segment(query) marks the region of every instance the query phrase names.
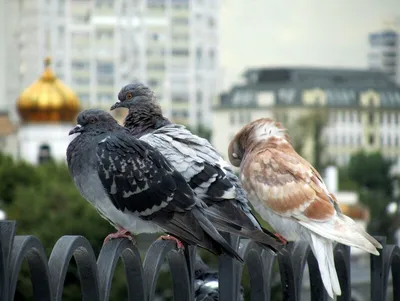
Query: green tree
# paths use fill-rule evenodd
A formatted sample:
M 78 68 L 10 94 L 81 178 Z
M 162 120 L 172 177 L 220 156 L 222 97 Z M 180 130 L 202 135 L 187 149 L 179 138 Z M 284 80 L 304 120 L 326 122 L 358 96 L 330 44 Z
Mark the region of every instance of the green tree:
M 36 171 L 34 167 L 22 161 L 15 161 L 11 156 L 2 154 L 0 152 L 0 177 L 1 181 L 0 188 L 0 199 L 6 204 L 11 202 L 14 196 L 14 194 L 17 185 L 23 184 L 28 186 L 38 184 L 38 179 L 35 175 Z
M 211 141 L 212 133 L 212 131 L 208 128 L 203 125 L 199 124 L 198 126 L 194 127 L 186 126 L 186 128 L 192 132 L 194 134 L 199 136 L 200 137 L 207 139 L 209 141 Z
M 292 144 L 295 149 L 303 156 L 305 155 L 304 150 L 307 140 L 310 139 L 312 143 L 312 158 L 309 158 L 311 162 L 310 162 L 317 170 L 321 170 L 325 167 L 328 162 L 328 158 L 324 158 L 323 155 L 325 147 L 325 143 L 323 140 L 323 132 L 328 120 L 327 113 L 326 109 L 317 109 L 312 112 L 305 115 L 301 116 L 293 122 L 288 124 L 288 130 L 292 140 Z
M 101 218 L 93 207 L 81 197 L 72 180 L 65 164 L 50 162 L 36 167 L 25 164 L 34 171 L 26 175 L 25 182 L 20 181 L 13 184 L 10 203 L 5 208 L 9 219 L 17 221 L 17 235 L 33 234 L 38 237 L 45 248 L 48 256 L 57 240 L 64 235 L 84 235 L 90 242 L 97 256 L 106 235 L 116 230 L 108 222 Z M 63 300 L 71 301 L 82 300 L 76 267 L 72 261 L 69 267 L 64 289 Z M 126 300 L 125 276 L 123 270 L 118 268 L 114 277 L 111 300 Z M 29 300 L 32 294 L 28 268 L 24 266 L 19 276 L 18 295 L 21 300 Z M 16 179 L 14 172 L 19 176 L 19 171 L 13 168 L 8 174 Z M 1 181 L 0 190 L 5 188 Z
M 380 191 L 386 195 L 391 197 L 393 189 L 392 178 L 390 174 L 390 169 L 393 162 L 384 158 L 381 153 L 377 152 L 376 153 L 366 154 L 365 152 L 361 151 L 352 156 L 349 163 L 348 169 L 348 173 L 351 178 L 357 183 L 359 187 L 364 189 L 368 191 Z
M 381 153 L 377 152 L 368 154 L 362 151 L 353 155 L 350 160 L 347 170 L 343 169 L 340 173 L 341 176 L 340 183 L 344 183 L 354 185 L 359 193 L 360 202 L 366 205 L 370 208 L 371 216 L 371 222 L 369 226 L 369 231 L 373 234 L 386 235 L 389 241 L 392 241 L 393 233 L 392 220 L 386 215 L 386 206 L 392 201 L 393 187 L 393 179 L 390 174 L 392 162 L 384 158 Z

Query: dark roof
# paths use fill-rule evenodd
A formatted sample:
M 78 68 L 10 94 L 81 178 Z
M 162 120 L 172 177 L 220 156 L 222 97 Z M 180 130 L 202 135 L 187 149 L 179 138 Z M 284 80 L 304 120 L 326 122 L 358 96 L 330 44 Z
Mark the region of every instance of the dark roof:
M 373 90 L 380 94 L 381 102 L 381 106 L 386 107 L 400 107 L 400 88 L 384 74 L 378 71 L 368 70 L 320 68 L 259 68 L 257 69 L 248 69 L 244 74 L 247 83 L 234 86 L 230 91 L 221 95 L 220 100 L 220 105 L 215 108 L 242 107 L 257 107 L 256 92 L 263 91 L 269 91 L 275 94 L 275 105 L 303 105 L 302 100 L 302 93 L 304 90 L 321 89 L 326 92 L 328 106 L 358 106 L 359 98 L 359 94 L 369 90 Z

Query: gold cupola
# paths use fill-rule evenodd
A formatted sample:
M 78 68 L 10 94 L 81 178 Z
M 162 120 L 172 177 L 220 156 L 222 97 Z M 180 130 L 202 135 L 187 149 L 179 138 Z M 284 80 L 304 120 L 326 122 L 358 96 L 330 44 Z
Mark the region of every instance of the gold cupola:
M 73 121 L 80 109 L 80 103 L 76 94 L 60 80 L 56 76 L 50 67 L 51 59 L 47 57 L 44 62 L 45 66 L 45 70 L 39 79 L 22 92 L 17 101 L 17 108 L 23 123 L 48 123 L 73 122 Z

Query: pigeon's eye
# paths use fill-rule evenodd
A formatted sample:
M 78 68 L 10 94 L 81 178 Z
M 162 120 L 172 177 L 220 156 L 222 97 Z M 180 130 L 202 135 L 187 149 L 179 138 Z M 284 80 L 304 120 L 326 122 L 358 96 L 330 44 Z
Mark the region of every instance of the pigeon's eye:
M 92 117 L 89 119 L 89 123 L 94 124 L 96 122 L 96 118 Z
M 126 95 L 126 99 L 131 99 L 133 97 L 132 93 L 127 93 Z

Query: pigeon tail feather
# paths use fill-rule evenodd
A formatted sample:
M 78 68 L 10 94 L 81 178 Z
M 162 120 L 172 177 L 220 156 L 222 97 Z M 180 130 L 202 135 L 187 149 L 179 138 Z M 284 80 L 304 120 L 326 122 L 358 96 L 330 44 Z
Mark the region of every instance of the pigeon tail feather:
M 278 240 L 274 234 L 265 229 L 260 229 L 254 225 L 251 224 L 251 221 L 247 215 L 232 205 L 232 208 L 236 208 L 234 212 L 235 214 L 231 212 L 219 211 L 223 208 L 211 206 L 207 208 L 206 207 L 205 211 L 208 218 L 213 224 L 217 230 L 226 232 L 243 237 L 250 239 L 254 241 L 264 248 L 270 251 L 274 254 L 283 247 L 283 244 Z M 238 218 L 235 220 L 234 218 Z
M 218 254 L 226 253 L 230 256 L 235 258 L 242 263 L 244 262 L 243 258 L 238 254 L 220 234 L 215 228 L 212 223 L 208 220 L 204 212 L 204 209 L 197 208 L 193 208 L 192 211 L 195 217 L 207 235 L 213 240 L 215 244 L 215 248 L 219 250 Z
M 309 220 L 305 221 L 298 221 L 301 225 L 318 234 L 321 236 L 329 239 L 352 247 L 356 247 L 360 249 L 375 255 L 379 256 L 378 248 L 382 248 L 381 244 L 377 241 L 371 236 L 367 233 L 358 225 L 354 221 L 348 217 L 340 214 L 335 214 L 335 216 L 328 222 L 323 223 Z
M 310 235 L 311 239 L 310 244 L 313 253 L 317 260 L 319 268 L 322 281 L 326 290 L 328 294 L 333 300 L 335 296 L 341 296 L 341 290 L 338 278 L 335 267 L 333 253 L 333 242 L 318 235 L 311 232 Z

